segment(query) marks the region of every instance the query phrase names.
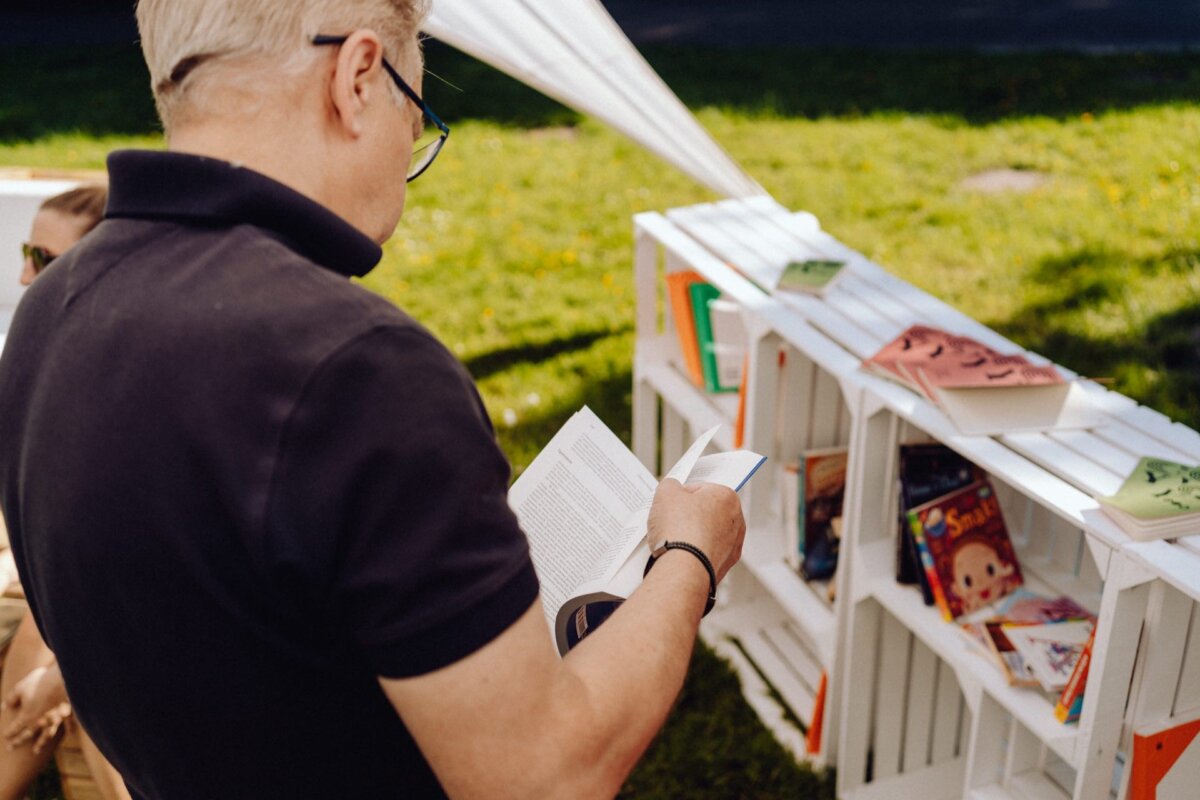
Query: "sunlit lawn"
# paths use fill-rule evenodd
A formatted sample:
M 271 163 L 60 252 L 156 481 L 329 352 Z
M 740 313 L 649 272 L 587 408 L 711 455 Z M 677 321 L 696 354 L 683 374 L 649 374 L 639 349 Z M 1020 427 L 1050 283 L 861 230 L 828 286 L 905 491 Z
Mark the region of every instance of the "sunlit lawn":
M 662 50 L 650 57 L 718 139 L 782 204 L 817 213 L 827 230 L 887 267 L 1024 344 L 1089 375 L 1115 378 L 1115 388 L 1194 426 L 1200 425 L 1200 280 L 1196 271 L 1200 228 L 1197 146 L 1200 141 L 1200 61 L 1190 56 L 1117 57 L 835 53 Z M 627 437 L 633 325 L 631 215 L 711 199 L 709 193 L 598 124 L 577 117 L 447 50 L 430 48 L 430 68 L 463 90 L 429 83 L 430 104 L 450 118 L 454 134 L 435 168 L 411 187 L 409 211 L 366 286 L 389 297 L 430 326 L 472 369 L 515 468 L 521 469 L 568 415 L 585 402 Z M 115 146 L 159 146 L 134 53 L 122 51 L 95 65 L 77 54 L 47 53 L 0 56 L 0 164 L 97 168 Z M 813 796 L 818 790 L 754 727 L 728 676 L 705 656 L 666 735 L 630 783 L 631 797 L 746 797 Z M 1047 182 L 1028 194 L 978 194 L 959 188 L 964 177 L 996 167 L 1039 171 Z M 33 63 L 38 78 L 16 81 Z

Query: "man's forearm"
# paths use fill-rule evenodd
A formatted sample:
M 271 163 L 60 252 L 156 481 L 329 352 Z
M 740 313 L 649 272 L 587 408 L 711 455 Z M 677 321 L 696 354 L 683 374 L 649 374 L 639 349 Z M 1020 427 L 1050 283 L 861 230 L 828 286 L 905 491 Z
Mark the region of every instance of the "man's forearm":
M 563 667 L 576 677 L 586 699 L 592 730 L 590 738 L 597 746 L 592 756 L 598 797 L 614 794 L 662 725 L 683 684 L 708 591 L 709 577 L 701 562 L 688 552 L 673 550 L 663 555 L 635 593 L 598 629 L 565 657 Z

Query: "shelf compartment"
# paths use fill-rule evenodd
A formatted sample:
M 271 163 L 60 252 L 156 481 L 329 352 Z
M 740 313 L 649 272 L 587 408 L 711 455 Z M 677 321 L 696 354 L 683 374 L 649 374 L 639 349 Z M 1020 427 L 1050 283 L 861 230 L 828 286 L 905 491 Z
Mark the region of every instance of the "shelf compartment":
M 1061 724 L 1054 715 L 1052 702 L 1040 690 L 1010 686 L 998 669 L 977 652 L 957 625 L 946 621 L 936 607 L 925 605 L 918 589 L 898 584 L 889 576 L 870 580 L 867 595 L 878 602 L 939 657 L 950 664 L 964 687 L 975 685 L 985 691 L 1009 713 L 1070 765 L 1077 765 L 1076 744 L 1078 737 L 1078 726 Z M 883 561 L 890 564 L 891 542 L 881 542 L 866 546 L 860 556 L 864 565 Z M 1035 583 L 1031 588 L 1035 591 L 1040 589 Z

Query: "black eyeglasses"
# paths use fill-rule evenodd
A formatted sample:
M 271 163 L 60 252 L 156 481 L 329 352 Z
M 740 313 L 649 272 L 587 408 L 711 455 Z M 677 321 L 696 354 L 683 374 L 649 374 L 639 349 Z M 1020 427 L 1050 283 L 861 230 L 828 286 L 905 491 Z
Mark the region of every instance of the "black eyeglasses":
M 420 96 L 403 80 L 399 74 L 387 60 L 383 58 L 382 65 L 397 86 L 421 111 L 427 124 L 423 127 L 423 134 L 414 144 L 412 157 L 407 176 L 407 182 L 413 181 L 429 168 L 438 155 L 450 133 L 449 127 L 434 113 Z M 340 45 L 347 41 L 347 36 L 318 35 L 312 38 L 312 45 Z M 433 135 L 429 130 L 430 124 L 438 133 Z
M 57 256 L 45 248 L 31 245 L 27 243 L 21 243 L 21 249 L 23 260 L 28 260 L 32 262 L 35 273 L 39 273 L 49 265 Z

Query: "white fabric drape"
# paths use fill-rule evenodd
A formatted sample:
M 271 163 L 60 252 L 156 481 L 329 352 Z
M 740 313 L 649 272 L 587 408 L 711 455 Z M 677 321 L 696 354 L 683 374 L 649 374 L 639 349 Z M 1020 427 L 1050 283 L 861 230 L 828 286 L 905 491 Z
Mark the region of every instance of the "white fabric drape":
M 597 0 L 433 0 L 433 10 L 424 27 L 425 32 L 487 63 L 572 108 L 602 120 L 722 196 L 743 198 L 767 193 L 728 156 L 648 64 Z

